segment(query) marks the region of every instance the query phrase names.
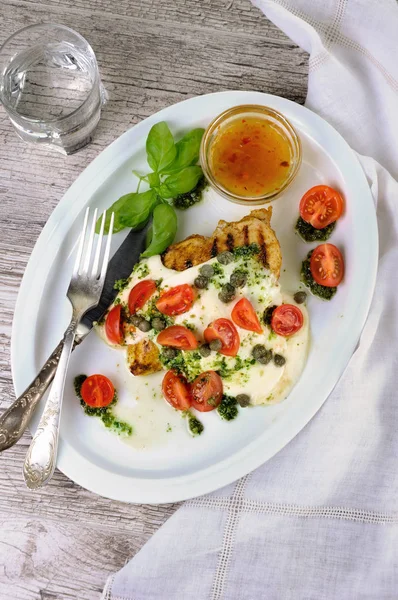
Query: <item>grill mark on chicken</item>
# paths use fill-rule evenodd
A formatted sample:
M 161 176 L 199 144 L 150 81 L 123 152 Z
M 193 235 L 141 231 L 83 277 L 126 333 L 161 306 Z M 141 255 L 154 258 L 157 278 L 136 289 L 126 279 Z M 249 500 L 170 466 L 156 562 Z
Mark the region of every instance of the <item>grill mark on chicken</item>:
M 211 249 L 211 257 L 213 258 L 217 256 L 218 252 L 217 243 L 217 239 L 214 239 Z
M 234 242 L 234 238 L 233 234 L 229 233 L 227 233 L 227 235 L 226 244 L 229 251 L 231 251 L 233 250 L 235 245 Z
M 244 245 L 249 245 L 249 226 L 247 225 L 245 225 L 243 229 L 244 241 Z
M 263 234 L 261 231 L 258 233 L 259 239 L 259 244 L 258 244 L 260 248 L 260 259 L 264 266 L 267 267 L 268 265 L 267 254 L 267 250 Z

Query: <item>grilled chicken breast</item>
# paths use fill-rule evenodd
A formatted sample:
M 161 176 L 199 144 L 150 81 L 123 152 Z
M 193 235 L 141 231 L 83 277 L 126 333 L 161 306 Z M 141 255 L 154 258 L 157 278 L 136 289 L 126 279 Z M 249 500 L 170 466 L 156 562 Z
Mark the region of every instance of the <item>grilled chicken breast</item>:
M 143 375 L 147 375 L 162 370 L 162 366 L 159 360 L 159 352 L 157 347 L 151 340 L 145 339 L 133 344 L 128 345 L 127 350 L 127 360 L 130 371 L 134 376 Z
M 168 268 L 178 271 L 183 271 L 188 268 L 205 262 L 211 258 L 212 240 L 209 238 L 199 235 L 194 234 L 179 242 L 168 247 L 162 256 L 162 263 Z
M 205 262 L 215 256 L 220 252 L 255 243 L 260 247 L 259 258 L 264 266 L 270 269 L 278 279 L 279 277 L 282 260 L 279 242 L 270 224 L 272 213 L 272 208 L 253 210 L 249 215 L 236 222 L 228 222 L 220 220 L 214 233 L 210 238 L 199 235 L 192 235 L 182 241 L 170 246 L 162 255 L 162 262 L 168 268 L 180 271 Z M 148 340 L 144 340 L 129 346 L 127 358 L 130 371 L 134 375 L 147 375 L 163 369 L 159 359 L 159 353 L 155 344 Z
M 272 213 L 272 208 L 253 210 L 249 215 L 236 222 L 219 221 L 213 236 L 208 238 L 200 235 L 193 235 L 178 243 L 171 245 L 162 255 L 163 264 L 167 267 L 178 271 L 182 271 L 190 267 L 207 261 L 221 252 L 254 243 L 260 247 L 260 259 L 265 267 L 270 269 L 279 279 L 282 258 L 279 243 L 273 230 L 270 225 Z

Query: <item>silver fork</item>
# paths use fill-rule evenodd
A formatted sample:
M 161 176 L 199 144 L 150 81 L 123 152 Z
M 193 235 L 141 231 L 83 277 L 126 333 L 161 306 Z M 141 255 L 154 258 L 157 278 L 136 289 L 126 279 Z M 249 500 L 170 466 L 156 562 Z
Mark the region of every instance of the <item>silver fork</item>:
M 114 220 L 114 212 L 111 216 L 108 238 L 100 268 L 100 261 L 105 221 L 106 210 L 103 214 L 94 257 L 93 252 L 97 209 L 95 209 L 86 250 L 85 245 L 89 214 L 89 207 L 85 214 L 83 229 L 80 238 L 76 261 L 67 294 L 72 306 L 72 319 L 64 334 L 63 347 L 58 366 L 50 392 L 36 432 L 29 448 L 25 461 L 23 469 L 24 478 L 27 486 L 33 490 L 47 484 L 54 472 L 56 464 L 59 434 L 59 427 L 66 374 L 77 327 L 85 313 L 98 304 L 102 292 L 109 259 L 110 246 Z

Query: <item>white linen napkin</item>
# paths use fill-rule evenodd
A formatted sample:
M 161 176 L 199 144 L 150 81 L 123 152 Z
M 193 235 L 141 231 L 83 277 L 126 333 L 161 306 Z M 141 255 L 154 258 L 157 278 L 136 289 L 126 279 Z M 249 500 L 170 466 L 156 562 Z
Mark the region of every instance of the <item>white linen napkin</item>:
M 302 432 L 276 456 L 250 475 L 215 493 L 185 503 L 122 570 L 108 579 L 102 598 L 106 600 L 232 600 L 265 598 L 269 600 L 380 600 L 398 597 L 398 176 L 398 5 L 395 0 L 274 0 L 254 0 L 255 4 L 299 45 L 310 53 L 308 95 L 306 105 L 330 122 L 358 152 L 376 203 L 380 238 L 379 268 L 375 296 L 359 345 L 339 383 L 323 407 Z

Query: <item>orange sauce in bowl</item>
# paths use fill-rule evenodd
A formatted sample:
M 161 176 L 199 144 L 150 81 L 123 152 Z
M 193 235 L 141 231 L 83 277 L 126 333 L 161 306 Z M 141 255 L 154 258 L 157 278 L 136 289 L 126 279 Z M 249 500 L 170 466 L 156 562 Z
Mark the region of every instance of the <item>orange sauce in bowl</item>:
M 280 189 L 288 178 L 291 170 L 291 153 L 289 140 L 271 122 L 255 117 L 237 118 L 224 127 L 220 127 L 211 145 L 209 165 L 215 179 L 224 189 L 238 196 L 247 197 L 262 196 L 271 193 Z

